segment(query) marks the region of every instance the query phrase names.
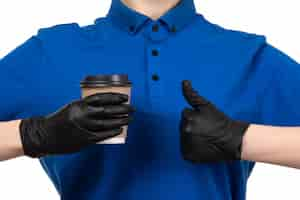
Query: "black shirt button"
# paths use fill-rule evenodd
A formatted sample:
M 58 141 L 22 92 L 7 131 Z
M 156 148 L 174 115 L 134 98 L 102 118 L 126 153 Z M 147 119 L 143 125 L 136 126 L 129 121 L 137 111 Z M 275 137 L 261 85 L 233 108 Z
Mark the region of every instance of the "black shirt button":
M 152 55 L 154 56 L 158 56 L 159 54 L 158 50 L 154 50 L 156 49 L 152 50 Z
M 158 32 L 159 28 L 159 27 L 156 23 L 154 26 L 153 24 L 152 31 L 154 32 Z
M 134 26 L 130 26 L 129 29 L 130 32 L 134 32 L 135 31 L 135 27 Z
M 173 33 L 177 32 L 177 30 L 176 26 L 172 26 L 171 28 L 171 32 L 173 32 Z
M 159 76 L 157 74 L 153 74 L 152 76 L 152 80 L 157 81 L 159 80 Z

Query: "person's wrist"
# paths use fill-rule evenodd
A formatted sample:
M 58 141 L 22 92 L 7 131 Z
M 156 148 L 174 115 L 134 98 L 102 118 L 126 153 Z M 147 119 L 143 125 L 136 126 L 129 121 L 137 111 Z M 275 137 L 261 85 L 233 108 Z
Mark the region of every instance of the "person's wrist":
M 22 145 L 21 138 L 19 133 L 19 129 L 18 129 L 20 122 L 20 120 L 15 120 L 17 121 L 11 121 L 9 126 L 12 127 L 13 127 L 14 131 L 12 131 L 10 136 L 7 142 L 7 149 L 10 149 L 10 153 L 11 151 L 13 155 L 14 153 L 14 157 L 16 157 L 24 155 L 23 147 Z
M 247 130 L 244 135 L 242 143 L 241 154 L 241 159 L 244 160 L 252 160 L 253 154 L 252 156 L 252 151 L 249 151 L 250 148 L 251 150 L 252 145 L 251 141 L 256 141 L 252 139 L 253 135 L 256 135 L 252 133 L 254 133 L 259 132 L 257 131 L 258 127 L 258 126 L 253 124 L 250 124 Z M 249 142 L 250 140 L 250 144 Z
M 21 120 L 19 127 L 20 133 L 21 134 L 19 134 L 23 150 L 24 154 L 25 155 L 33 158 L 37 158 L 43 156 L 42 149 L 41 149 L 39 141 L 35 141 L 35 135 L 40 134 L 37 132 L 43 131 L 40 126 L 43 119 L 42 117 L 35 117 L 37 118 L 33 118 L 25 119 Z
M 232 127 L 232 133 L 234 136 L 232 140 L 232 144 L 233 150 L 234 148 L 233 154 L 235 158 L 235 159 L 240 160 L 242 159 L 242 152 L 243 140 L 244 136 L 248 129 L 250 125 L 250 124 L 244 122 L 238 121 L 234 121 Z

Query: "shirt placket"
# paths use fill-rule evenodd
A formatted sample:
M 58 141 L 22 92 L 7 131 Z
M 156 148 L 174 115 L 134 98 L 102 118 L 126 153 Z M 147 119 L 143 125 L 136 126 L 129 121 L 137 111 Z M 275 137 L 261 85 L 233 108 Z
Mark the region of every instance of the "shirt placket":
M 145 32 L 145 35 L 147 39 L 147 44 L 146 48 L 147 48 L 146 54 L 147 58 L 147 76 L 149 91 L 150 102 L 151 102 L 153 108 L 158 107 L 160 104 L 164 95 L 164 78 L 162 72 L 162 68 L 163 66 L 161 62 L 163 56 L 163 52 L 161 46 L 164 40 L 167 38 L 168 34 L 166 30 L 162 25 L 160 22 L 152 22 L 147 28 Z

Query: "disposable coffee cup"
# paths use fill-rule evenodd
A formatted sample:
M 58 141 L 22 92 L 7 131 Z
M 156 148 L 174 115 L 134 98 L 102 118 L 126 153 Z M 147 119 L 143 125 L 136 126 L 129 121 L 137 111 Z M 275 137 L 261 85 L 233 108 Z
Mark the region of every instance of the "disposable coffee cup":
M 120 93 L 125 94 L 129 96 L 129 99 L 127 103 L 130 103 L 131 89 L 132 84 L 131 83 L 128 78 L 128 75 L 120 74 L 113 74 L 111 75 L 100 75 L 88 76 L 83 80 L 80 83 L 82 95 L 83 98 L 97 93 L 108 93 L 112 92 L 115 93 Z M 126 142 L 127 132 L 128 127 L 126 126 L 122 126 L 123 130 L 121 134 L 117 136 L 103 141 L 97 144 L 123 144 Z

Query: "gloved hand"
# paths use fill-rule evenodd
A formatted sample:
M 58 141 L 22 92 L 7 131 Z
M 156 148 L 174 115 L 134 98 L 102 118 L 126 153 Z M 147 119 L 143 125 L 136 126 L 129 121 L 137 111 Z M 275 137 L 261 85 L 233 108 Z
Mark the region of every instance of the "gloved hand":
M 183 93 L 186 100 L 193 108 L 193 109 L 186 108 L 182 113 L 182 117 L 180 125 L 181 137 L 181 151 L 184 159 L 197 163 L 208 162 L 213 162 L 235 160 L 241 160 L 241 149 L 243 136 L 247 129 L 249 124 L 233 120 L 220 111 L 211 103 L 199 95 L 192 87 L 190 81 L 183 81 L 182 85 Z
M 47 155 L 74 153 L 89 145 L 93 144 L 118 135 L 123 131 L 121 127 L 128 124 L 130 120 L 129 114 L 133 112 L 134 109 L 129 105 L 124 103 L 128 101 L 128 96 L 123 94 L 113 93 L 103 93 L 101 94 L 96 94 L 68 104 L 58 111 L 45 117 L 39 117 L 22 120 L 20 126 L 20 130 L 21 138 L 25 155 L 32 157 L 41 157 Z

